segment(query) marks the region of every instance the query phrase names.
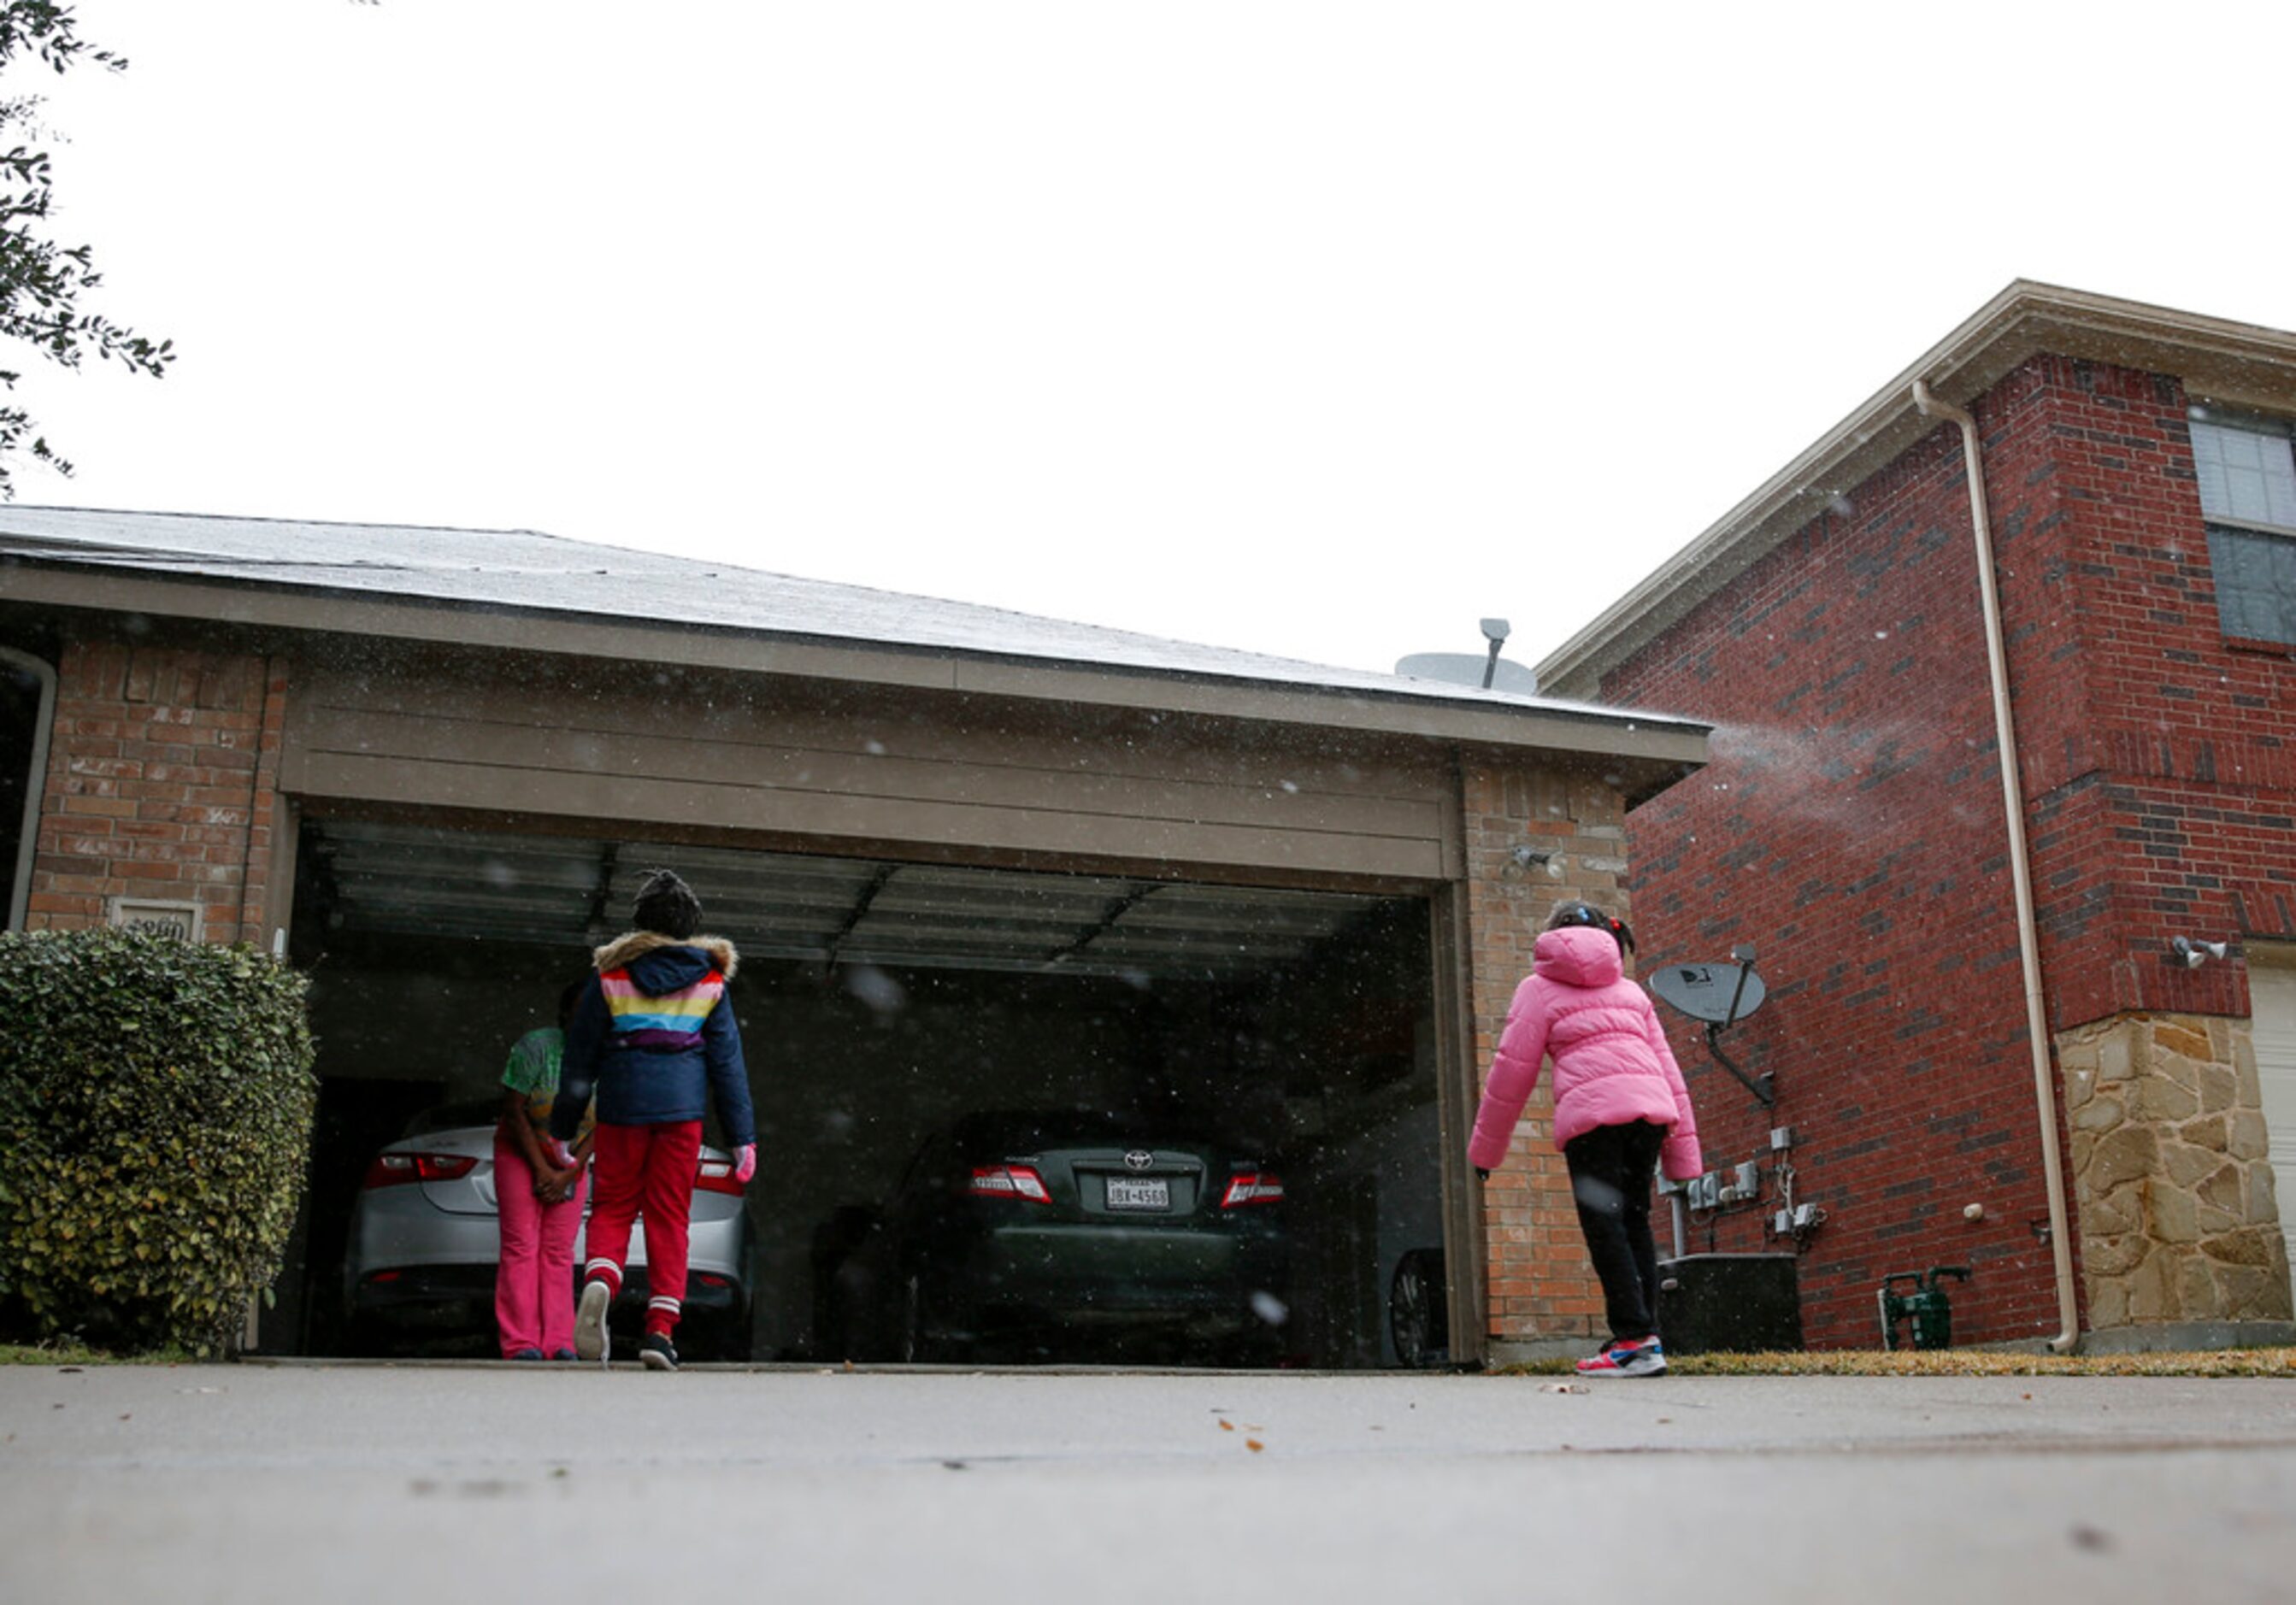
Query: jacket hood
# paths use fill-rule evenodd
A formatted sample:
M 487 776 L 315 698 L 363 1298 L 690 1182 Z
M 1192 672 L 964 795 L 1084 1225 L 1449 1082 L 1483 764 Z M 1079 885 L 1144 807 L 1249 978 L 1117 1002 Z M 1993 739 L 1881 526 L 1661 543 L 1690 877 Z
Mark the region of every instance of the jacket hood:
M 661 954 L 667 958 L 681 951 L 693 955 L 695 980 L 709 968 L 714 968 L 730 981 L 738 966 L 738 954 L 730 940 L 712 936 L 698 936 L 680 940 L 648 931 L 632 931 L 594 950 L 594 963 L 600 973 L 626 966 L 650 954 Z
M 1543 931 L 1535 941 L 1534 953 L 1536 971 L 1575 987 L 1597 987 L 1612 984 L 1623 977 L 1623 957 L 1617 939 L 1607 930 L 1587 926 L 1573 926 Z

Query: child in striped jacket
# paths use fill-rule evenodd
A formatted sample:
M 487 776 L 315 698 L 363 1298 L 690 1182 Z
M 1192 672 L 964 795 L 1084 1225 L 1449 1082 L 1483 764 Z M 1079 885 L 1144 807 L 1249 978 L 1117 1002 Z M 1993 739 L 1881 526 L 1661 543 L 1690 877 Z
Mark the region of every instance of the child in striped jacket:
M 685 1290 L 691 1204 L 708 1105 L 712 1101 L 737 1159 L 735 1178 L 746 1183 L 756 1169 L 754 1118 L 740 1032 L 726 988 L 739 960 L 730 941 L 695 934 L 702 918 L 700 900 L 677 875 L 664 869 L 650 876 L 634 901 L 634 930 L 595 951 L 596 975 L 586 984 L 570 1020 L 551 1131 L 557 1142 L 570 1138 L 594 1086 L 596 1112 L 593 1192 L 583 1291 L 577 1309 L 574 1349 L 582 1359 L 604 1359 L 610 1351 L 605 1319 L 621 1285 L 633 1221 L 642 1213 L 645 1223 L 649 1301 L 638 1352 L 647 1368 L 673 1371 L 678 1363 L 673 1339 Z

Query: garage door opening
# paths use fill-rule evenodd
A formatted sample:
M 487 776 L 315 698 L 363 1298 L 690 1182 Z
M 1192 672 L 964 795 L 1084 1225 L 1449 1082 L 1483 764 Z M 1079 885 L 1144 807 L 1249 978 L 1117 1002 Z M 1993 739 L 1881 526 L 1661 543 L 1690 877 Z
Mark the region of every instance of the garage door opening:
M 463 1256 L 463 1292 L 380 1327 L 350 1325 L 357 1277 L 386 1267 L 347 1264 L 352 1216 L 375 1152 L 437 1108 L 490 1103 L 511 1043 L 550 1017 L 559 987 L 586 972 L 592 946 L 619 933 L 638 880 L 665 864 L 687 877 L 742 959 L 734 989 L 760 1127 L 760 1168 L 743 1201 L 751 1238 L 738 1325 L 709 1339 L 713 1354 L 763 1360 L 1275 1363 L 1365 1368 L 1431 1357 L 1391 1332 L 1398 1267 L 1416 1267 L 1404 1297 L 1442 1305 L 1440 1179 L 1431 913 L 1424 898 L 818 856 L 331 818 L 304 825 L 291 938 L 294 960 L 309 971 L 324 1093 L 311 1189 L 280 1323 L 308 1353 L 381 1344 L 431 1353 L 489 1353 L 484 1257 L 442 1239 L 437 1251 Z

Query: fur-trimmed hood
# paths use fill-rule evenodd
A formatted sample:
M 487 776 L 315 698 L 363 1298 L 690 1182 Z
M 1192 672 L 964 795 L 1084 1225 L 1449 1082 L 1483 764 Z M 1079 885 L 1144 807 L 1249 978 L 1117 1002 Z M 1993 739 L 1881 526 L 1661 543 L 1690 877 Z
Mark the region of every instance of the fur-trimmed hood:
M 679 939 L 648 931 L 631 931 L 594 950 L 594 963 L 599 973 L 623 967 L 646 954 L 669 948 L 693 948 L 703 954 L 726 979 L 731 980 L 738 969 L 738 954 L 734 945 L 726 938 L 705 935 Z

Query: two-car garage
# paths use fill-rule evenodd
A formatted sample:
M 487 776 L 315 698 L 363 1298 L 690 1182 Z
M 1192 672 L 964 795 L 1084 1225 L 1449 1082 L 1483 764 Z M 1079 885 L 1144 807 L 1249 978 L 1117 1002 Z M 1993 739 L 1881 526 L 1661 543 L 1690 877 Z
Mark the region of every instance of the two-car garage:
M 1184 1199 L 1244 1200 L 1255 1245 L 1282 1222 L 1281 1272 L 1254 1271 L 1247 1355 L 1262 1363 L 1380 1366 L 1482 1355 L 1489 1312 L 1529 1328 L 1583 1329 L 1587 1296 L 1546 1254 L 1552 1163 L 1528 1146 L 1534 1203 L 1491 1231 L 1460 1152 L 1487 1040 L 1528 957 L 1528 931 L 1556 897 L 1616 895 L 1627 807 L 1703 761 L 1700 725 L 1281 659 L 531 535 L 15 509 L 0 520 L 0 645 L 49 671 L 32 742 L 11 745 L 33 838 L 9 890 L 35 927 L 168 919 L 196 940 L 251 942 L 308 971 L 322 1089 L 306 1210 L 253 1343 L 271 1352 L 340 1353 L 358 1343 L 344 1299 L 350 1224 L 377 1152 L 419 1118 L 496 1101 L 505 1056 L 624 923 L 639 876 L 676 867 L 743 958 L 734 987 L 761 1127 L 761 1171 L 742 1200 L 742 1321 L 727 1350 L 767 1362 L 906 1357 L 916 1348 L 867 1329 L 851 1292 L 933 1143 L 969 1117 L 1056 1112 L 1101 1122 L 1064 1187 L 1136 1243 Z M 1082 1325 L 1031 1333 L 1018 1359 L 1094 1358 Z M 975 1191 L 1029 1186 L 1028 1153 L 996 1152 L 972 1166 Z M 1111 1306 L 1139 1294 L 1111 1265 L 1100 1290 Z M 1185 1261 L 1178 1236 L 1156 1240 L 1166 1267 Z
M 1428 904 L 1418 898 L 842 857 L 329 817 L 304 823 L 293 951 L 314 975 L 313 1014 L 325 1077 L 298 1346 L 325 1350 L 348 1344 L 331 1306 L 344 1220 L 373 1151 L 422 1110 L 485 1100 L 515 1036 L 549 1018 L 557 992 L 623 912 L 645 870 L 669 862 L 704 893 L 710 928 L 742 954 L 734 990 L 752 1075 L 764 1160 L 748 1199 L 756 1236 L 751 1353 L 765 1358 L 898 1358 L 838 1317 L 835 1275 L 929 1136 L 963 1117 L 996 1110 L 1086 1110 L 1123 1117 L 1144 1144 L 1173 1131 L 1210 1131 L 1262 1155 L 1285 1188 L 1277 1214 L 1291 1241 L 1291 1280 L 1259 1303 L 1274 1331 L 1250 1352 L 1322 1366 L 1391 1362 L 1385 1299 L 1397 1265 L 1442 1245 Z M 435 1335 L 414 1311 L 405 1334 L 415 1352 L 468 1349 L 471 1322 L 443 1308 Z M 1024 1355 L 1070 1359 L 1112 1352 L 1083 1332 L 1044 1334 Z
M 1258 754 L 1240 755 L 1210 720 L 1159 710 L 1065 708 L 914 691 L 863 711 L 851 689 L 655 666 L 639 678 L 567 664 L 381 664 L 312 668 L 288 727 L 281 786 L 299 805 L 289 954 L 310 972 L 325 1093 L 299 1286 L 275 1325 L 294 1347 L 327 1352 L 373 1340 L 345 1327 L 337 1296 L 346 1222 L 372 1152 L 423 1110 L 488 1098 L 512 1042 L 551 1016 L 558 991 L 622 925 L 637 880 L 657 865 L 676 867 L 704 897 L 708 927 L 742 954 L 734 993 L 760 1125 L 762 1168 L 746 1200 L 756 1238 L 746 1355 L 770 1360 L 903 1357 L 838 1306 L 840 1261 L 863 1244 L 928 1139 L 987 1110 L 1090 1110 L 1129 1122 L 1141 1146 L 1178 1132 L 1210 1134 L 1281 1175 L 1281 1203 L 1259 1211 L 1289 1239 L 1282 1285 L 1251 1289 L 1257 1341 L 1173 1349 L 1174 1355 L 1347 1367 L 1427 1358 L 1428 1333 L 1413 1329 L 1398 1357 L 1389 1306 L 1397 1268 L 1439 1266 L 1445 1238 L 1436 952 L 1442 865 L 1456 855 L 1442 770 L 1370 744 L 1270 729 Z M 1008 1353 L 1048 1361 L 1128 1353 L 1057 1328 Z M 469 1339 L 471 1322 L 442 1309 L 440 1331 L 405 1334 L 443 1351 Z M 1434 1310 L 1440 1341 L 1441 1285 L 1407 1290 Z

